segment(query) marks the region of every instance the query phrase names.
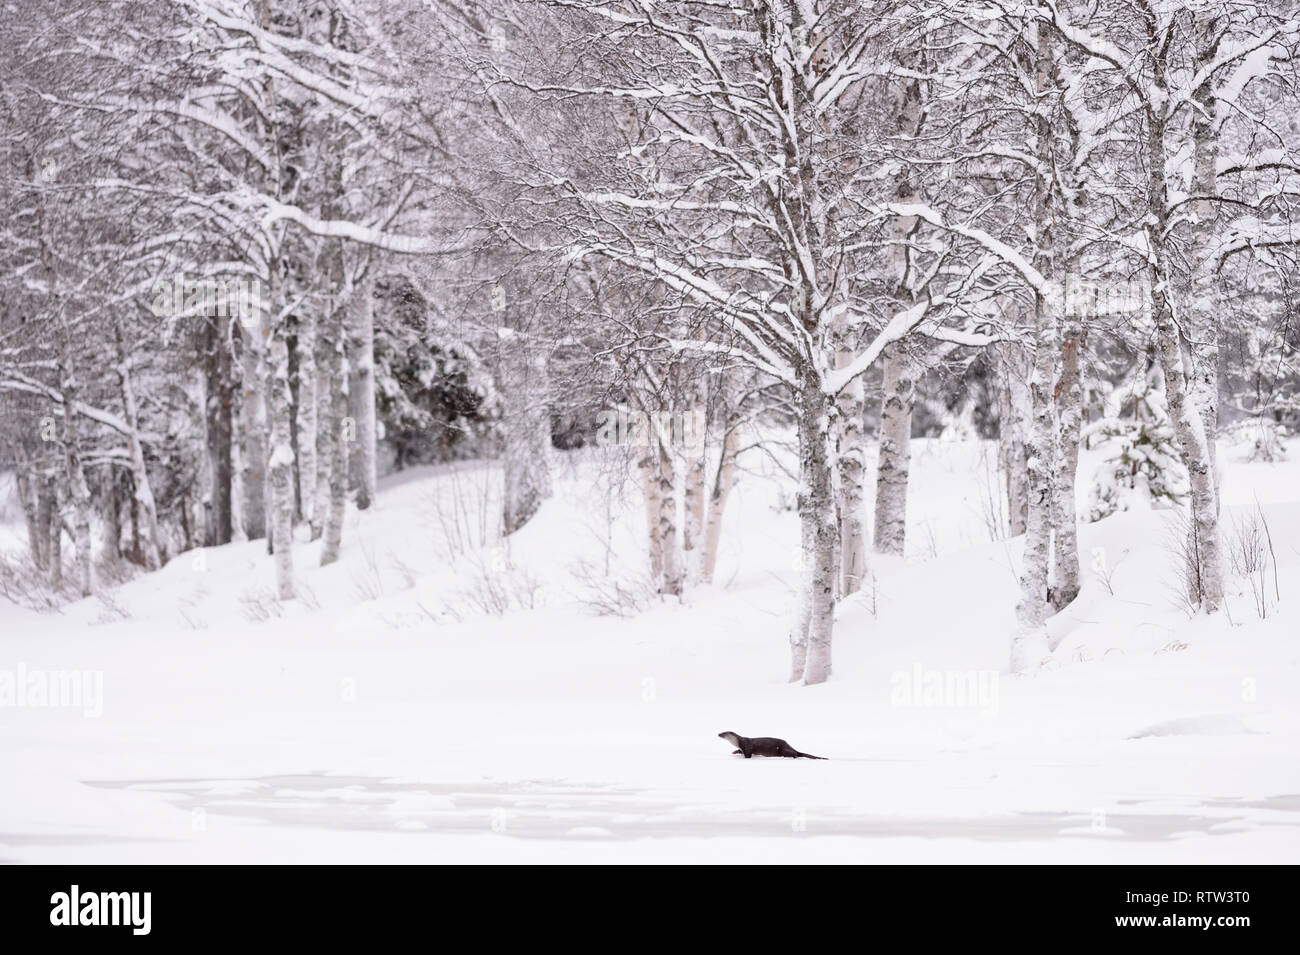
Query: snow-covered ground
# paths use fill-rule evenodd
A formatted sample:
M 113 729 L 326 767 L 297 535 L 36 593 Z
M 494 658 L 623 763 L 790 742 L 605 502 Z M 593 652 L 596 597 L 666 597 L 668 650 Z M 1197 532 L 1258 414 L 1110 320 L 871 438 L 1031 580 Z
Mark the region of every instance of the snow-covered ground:
M 1247 464 L 1225 454 L 1224 507 L 1237 522 L 1258 508 L 1266 515 L 1278 567 L 1261 611 L 1247 581 L 1234 579 L 1228 613 L 1192 620 L 1178 602 L 1168 511 L 1127 512 L 1081 529 L 1086 585 L 1078 601 L 1051 624 L 1056 653 L 1037 673 L 1018 679 L 1007 674 L 1020 541 L 999 539 L 994 448 L 977 442 L 916 442 L 907 561 L 874 561 L 872 584 L 838 610 L 834 679 L 816 688 L 786 685 L 786 631 L 799 551 L 796 516 L 779 505 L 791 492 L 764 456 L 754 455 L 729 507 L 717 583 L 670 604 L 645 597 L 640 566 L 644 512 L 631 479 L 579 452 L 558 458 L 557 496 L 504 549 L 496 539 L 495 472 L 479 465 L 424 469 L 390 477 L 372 511 L 348 515 L 341 562 L 318 569 L 319 545 L 302 540 L 294 554 L 303 597 L 285 606 L 271 599 L 272 567 L 261 542 L 180 555 L 162 570 L 51 615 L 0 603 L 0 676 L 88 672 L 79 705 L 0 707 L 0 860 L 26 862 L 660 861 L 1296 862 L 1300 849 L 1300 464 Z M 740 759 L 715 734 L 778 735 L 827 761 Z M 7 508 L 0 547 L 18 546 L 20 514 Z M 1084 456 L 1081 500 L 1094 462 Z

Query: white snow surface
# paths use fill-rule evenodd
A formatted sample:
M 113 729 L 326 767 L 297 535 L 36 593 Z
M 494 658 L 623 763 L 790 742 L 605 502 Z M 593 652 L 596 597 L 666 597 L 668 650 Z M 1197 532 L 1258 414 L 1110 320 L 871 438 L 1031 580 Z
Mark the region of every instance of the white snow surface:
M 1078 601 L 1048 624 L 1055 652 L 1027 677 L 1008 674 L 1021 540 L 993 539 L 996 448 L 983 442 L 915 441 L 906 560 L 872 558 L 873 583 L 837 610 L 834 678 L 822 687 L 787 685 L 787 629 L 798 565 L 798 519 L 778 505 L 794 488 L 754 452 L 729 503 L 716 584 L 624 616 L 597 616 L 588 579 L 614 575 L 634 591 L 643 567 L 644 510 L 633 478 L 614 478 L 585 451 L 556 456 L 556 495 L 504 548 L 495 539 L 498 472 L 488 463 L 426 468 L 389 477 L 369 512 L 348 511 L 341 561 L 318 569 L 319 545 L 300 538 L 294 557 L 301 599 L 278 605 L 263 541 L 180 554 L 161 570 L 48 615 L 0 601 L 0 672 L 99 671 L 104 679 L 101 717 L 76 707 L 0 706 L 0 861 L 35 863 L 436 862 L 982 862 L 1141 863 L 1297 862 L 1300 842 L 1300 465 L 1224 461 L 1225 528 L 1258 508 L 1266 515 L 1279 568 L 1263 620 L 1247 580 L 1230 580 L 1227 613 L 1193 619 L 1179 604 L 1165 510 L 1132 510 L 1080 528 L 1085 585 Z M 827 760 L 741 759 L 717 735 L 778 736 Z M 7 508 L 0 550 L 22 542 L 21 514 Z M 1095 463 L 1086 451 L 1079 467 L 1081 504 Z

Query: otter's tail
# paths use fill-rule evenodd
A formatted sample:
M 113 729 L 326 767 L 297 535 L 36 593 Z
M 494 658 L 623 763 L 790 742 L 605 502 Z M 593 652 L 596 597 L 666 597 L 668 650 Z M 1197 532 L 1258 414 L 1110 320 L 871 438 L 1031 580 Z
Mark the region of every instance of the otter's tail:
M 796 758 L 803 758 L 823 760 L 828 759 L 824 757 L 820 757 L 809 754 L 796 751 Z

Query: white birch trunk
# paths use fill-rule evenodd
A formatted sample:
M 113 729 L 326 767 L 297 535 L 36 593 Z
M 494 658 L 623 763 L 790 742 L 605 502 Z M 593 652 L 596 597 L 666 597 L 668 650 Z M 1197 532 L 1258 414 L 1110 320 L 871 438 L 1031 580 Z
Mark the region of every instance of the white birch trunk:
M 275 568 L 277 595 L 281 601 L 294 599 L 293 548 L 294 499 L 293 489 L 292 406 L 289 376 L 289 362 L 286 321 L 278 313 L 279 299 L 277 283 L 273 264 L 269 315 L 264 320 L 271 323 L 269 341 L 267 393 L 269 397 L 268 411 L 270 422 L 271 454 L 268 462 L 271 530 L 271 539 Z
M 638 468 L 640 472 L 646 515 L 648 553 L 651 577 L 657 592 L 663 592 L 664 556 L 659 521 L 660 502 L 659 498 L 660 490 L 658 470 L 658 444 L 653 434 L 649 434 L 647 444 L 638 448 Z
M 377 482 L 377 432 L 374 366 L 374 335 L 373 290 L 368 281 L 356 289 L 349 304 L 351 327 L 349 335 L 349 396 L 355 423 L 356 505 L 360 511 L 369 508 L 375 498 Z
M 840 562 L 838 587 L 841 598 L 859 591 L 866 576 L 866 504 L 865 500 L 866 460 L 866 436 L 864 424 L 865 395 L 862 377 L 858 376 L 836 396 L 836 456 L 840 494 L 840 525 L 838 547 Z M 837 366 L 842 367 L 852 360 L 854 349 L 845 329 L 840 328 L 837 335 L 840 339 L 836 357 Z
M 729 416 L 723 438 L 718 465 L 709 498 L 707 520 L 704 533 L 704 547 L 700 565 L 701 580 L 705 583 L 713 583 L 719 549 L 726 504 L 735 480 L 737 455 L 739 444 L 739 419 L 735 416 Z
M 832 640 L 838 568 L 837 564 L 839 532 L 831 476 L 829 434 L 831 405 L 813 375 L 803 381 L 800 445 L 801 467 L 800 512 L 806 515 L 811 552 L 806 551 L 804 559 L 807 593 L 806 654 L 802 681 L 807 685 L 820 684 L 830 678 L 832 666 Z
M 915 369 L 909 354 L 900 343 L 887 348 L 884 353 L 883 385 L 874 527 L 874 549 L 879 553 L 902 557 L 905 552 L 907 494 L 910 474 L 910 442 L 915 391 Z
M 243 385 L 240 407 L 240 437 L 242 442 L 240 452 L 242 502 L 240 513 L 243 532 L 249 541 L 266 537 L 266 510 L 265 491 L 267 467 L 265 383 L 267 379 L 265 365 L 265 342 L 261 323 L 243 326 L 242 333 L 241 365 Z
M 999 411 L 999 469 L 1003 477 L 1009 535 L 1014 537 L 1026 533 L 1028 504 L 1026 437 L 1028 429 L 1026 421 L 1029 415 L 1030 400 L 1026 374 L 1019 353 L 1003 345 L 999 350 L 998 368 L 1000 381 L 998 389 Z
M 205 412 L 204 416 L 208 487 L 207 542 L 210 546 L 231 543 L 237 523 L 234 516 L 239 496 L 236 490 L 237 472 L 234 465 L 237 446 L 234 442 L 235 421 L 232 413 L 236 402 L 231 374 L 231 358 L 233 346 L 231 328 L 234 316 L 220 314 L 211 318 L 207 344 L 205 384 Z
M 1192 195 L 1198 197 L 1192 204 L 1191 249 L 1192 267 L 1190 295 L 1187 300 L 1190 320 L 1192 388 L 1202 419 L 1215 496 L 1214 505 L 1217 515 L 1219 509 L 1216 443 L 1217 439 L 1219 394 L 1218 377 L 1220 329 L 1222 310 L 1215 267 L 1214 246 L 1217 214 L 1217 168 L 1218 100 L 1210 67 L 1216 55 L 1217 18 L 1222 14 L 1212 5 L 1201 4 L 1194 13 L 1195 49 L 1194 68 L 1206 78 L 1192 92 L 1193 108 L 1190 113 L 1190 129 L 1193 151 Z
M 325 447 L 324 459 L 328 465 L 328 476 L 323 485 L 325 495 L 321 567 L 335 562 L 339 556 L 348 485 L 348 437 L 346 433 L 349 402 L 347 390 L 346 345 L 344 338 L 344 320 L 342 306 L 334 306 L 327 319 L 327 331 L 322 329 L 322 344 L 328 359 L 326 391 L 329 400 L 325 420 L 317 425 Z
M 330 328 L 333 320 L 329 307 L 318 319 L 316 329 L 316 440 L 314 493 L 315 499 L 312 506 L 311 540 L 319 539 L 323 534 L 330 506 L 334 443 L 339 433 L 340 423 L 336 420 L 335 397 L 342 384 L 334 377 L 338 372 L 338 364 Z
M 29 552 L 35 567 L 40 571 L 46 568 L 46 534 L 42 532 L 40 520 L 40 488 L 41 477 L 23 456 L 21 451 L 16 451 L 18 457 L 15 475 L 16 479 L 16 488 L 23 512 L 27 534 Z
M 1161 289 L 1153 295 L 1160 355 L 1170 419 L 1188 472 L 1191 491 L 1192 553 L 1193 562 L 1189 597 L 1200 602 L 1208 613 L 1216 612 L 1223 601 L 1223 574 L 1218 521 L 1218 497 L 1204 419 L 1199 413 L 1187 382 L 1171 304 Z
M 658 539 L 662 549 L 662 593 L 671 596 L 680 596 L 683 589 L 684 575 L 678 541 L 678 499 L 676 483 L 676 472 L 671 451 L 671 435 L 657 435 L 658 525 Z
M 231 483 L 230 496 L 232 541 L 244 541 L 248 539 L 244 526 L 243 516 L 245 495 L 243 489 L 244 468 L 242 463 L 243 457 L 242 414 L 231 414 Z
M 1054 609 L 1061 610 L 1076 598 L 1080 589 L 1080 566 L 1077 529 L 1076 486 L 1082 419 L 1083 392 L 1081 370 L 1085 334 L 1082 322 L 1072 315 L 1066 318 L 1061 349 L 1061 377 L 1056 392 L 1059 408 L 1058 474 L 1056 488 L 1055 541 L 1055 556 L 1051 596 Z
M 683 429 L 683 453 L 685 461 L 683 533 L 683 548 L 688 577 L 699 580 L 702 576 L 702 547 L 706 514 L 708 455 L 705 430 L 702 425 L 706 398 L 701 385 L 693 388 L 690 423 Z
M 873 542 L 873 548 L 878 553 L 901 557 L 905 555 L 907 498 L 910 479 L 910 447 L 917 367 L 904 343 L 898 342 L 886 348 L 882 356 L 884 362 Z M 915 217 L 903 217 L 892 224 L 891 233 L 896 243 L 892 258 L 895 302 L 902 307 L 913 305 L 914 296 L 909 284 L 910 261 L 907 240 L 916 225 Z M 900 133 L 905 136 L 919 135 L 923 122 L 920 85 L 914 81 L 906 84 L 899 101 L 898 124 Z M 908 176 L 902 176 L 895 189 L 895 198 L 902 202 L 912 201 L 917 187 Z
M 1055 322 L 1051 306 L 1040 295 L 1035 310 L 1035 362 L 1030 387 L 1032 406 L 1032 424 L 1027 445 L 1027 483 L 1028 502 L 1020 596 L 1016 610 L 1018 629 L 1012 643 L 1012 673 L 1026 673 L 1045 657 L 1047 651 L 1046 622 L 1049 615 L 1048 588 L 1052 534 L 1054 489 L 1056 473 L 1054 402 L 1052 393 L 1055 376 L 1056 341 Z
M 552 492 L 548 449 L 550 444 L 549 379 L 545 355 L 517 331 L 503 329 L 500 335 L 502 383 L 506 408 L 503 422 L 504 440 L 503 533 L 508 536 L 529 521 Z
M 78 413 L 78 388 L 70 357 L 65 353 L 61 364 L 63 405 L 63 439 L 66 477 L 72 516 L 72 527 L 76 556 L 77 587 L 82 597 L 93 594 L 93 560 L 90 518 L 91 498 L 81 458 Z
M 1207 613 L 1217 612 L 1223 599 L 1223 570 L 1219 528 L 1219 505 L 1211 436 L 1206 429 L 1206 417 L 1197 405 L 1202 392 L 1195 384 L 1195 372 L 1184 353 L 1176 305 L 1171 295 L 1177 273 L 1167 243 L 1171 217 L 1165 168 L 1166 118 L 1162 112 L 1149 119 L 1147 149 L 1149 160 L 1148 202 L 1155 222 L 1148 231 L 1153 273 L 1152 309 L 1170 419 L 1188 473 L 1191 492 L 1192 554 L 1193 566 L 1189 582 L 1192 599 L 1198 600 Z
M 63 521 L 59 487 L 57 478 L 51 475 L 45 480 L 45 488 L 42 502 L 48 509 L 45 516 L 46 548 L 50 583 L 53 590 L 57 593 L 63 587 L 63 570 L 62 547 Z
M 808 645 L 813 608 L 813 559 L 816 541 L 816 527 L 810 511 L 805 507 L 801 489 L 799 506 L 800 530 L 800 547 L 797 565 L 799 572 L 796 597 L 789 637 L 791 656 L 790 682 L 801 682 L 807 666 Z M 801 475 L 803 466 L 801 453 Z
M 298 394 L 297 411 L 298 455 L 297 470 L 303 520 L 313 529 L 313 540 L 319 533 L 319 522 L 317 518 L 317 486 L 318 474 L 317 451 L 319 418 L 318 411 L 319 406 L 318 389 L 321 376 L 317 367 L 318 353 L 317 341 L 318 309 L 304 309 L 299 323 L 297 348 L 298 362 Z
M 137 405 L 130 371 L 129 360 L 119 327 L 114 325 L 114 337 L 116 349 L 118 379 L 127 424 L 130 430 L 127 437 L 134 487 L 134 495 L 144 527 L 143 544 L 146 569 L 155 571 L 161 566 L 159 536 L 159 525 L 156 505 L 144 458 L 143 448 L 139 438 L 139 422 Z
M 103 547 L 105 556 L 112 564 L 121 561 L 121 502 L 118 490 L 118 476 L 114 466 L 103 469 L 101 481 L 101 493 L 103 497 Z
M 1055 447 L 1058 431 L 1055 416 L 1055 393 L 1059 339 L 1055 302 L 1040 290 L 1035 296 L 1033 370 L 1030 382 L 1031 420 L 1027 450 L 1028 504 L 1020 598 L 1016 608 L 1017 629 L 1011 644 L 1011 672 L 1022 673 L 1032 670 L 1048 653 L 1046 622 L 1049 615 L 1048 592 L 1057 469 Z M 1052 201 L 1051 183 L 1041 174 L 1035 182 L 1034 222 L 1036 227 L 1034 265 L 1043 276 L 1055 278 L 1055 265 L 1051 231 Z M 1045 28 L 1039 28 L 1037 38 L 1036 87 L 1041 100 L 1052 88 L 1050 35 Z M 1044 111 L 1037 118 L 1038 155 L 1048 157 L 1052 146 L 1050 122 Z

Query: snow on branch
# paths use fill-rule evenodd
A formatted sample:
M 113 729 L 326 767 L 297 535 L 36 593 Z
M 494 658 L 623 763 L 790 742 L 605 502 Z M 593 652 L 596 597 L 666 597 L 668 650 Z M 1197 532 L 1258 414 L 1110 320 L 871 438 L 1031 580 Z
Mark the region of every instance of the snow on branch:
M 473 247 L 469 242 L 456 243 L 388 232 L 376 227 L 342 219 L 324 219 L 311 214 L 296 206 L 286 204 L 262 195 L 259 199 L 266 209 L 262 220 L 265 228 L 279 221 L 291 221 L 315 236 L 348 239 L 361 244 L 397 253 L 417 255 L 448 255 L 464 252 Z
M 57 407 L 57 412 L 62 414 L 65 401 L 62 392 L 55 388 L 11 370 L 0 372 L 0 390 L 38 395 L 50 399 Z M 105 426 L 125 436 L 134 436 L 143 441 L 157 441 L 159 436 L 150 433 L 135 432 L 123 418 L 111 412 L 77 401 L 73 406 L 75 412 L 81 416 Z

